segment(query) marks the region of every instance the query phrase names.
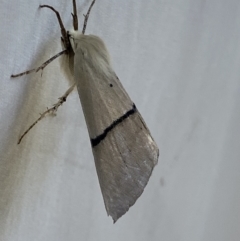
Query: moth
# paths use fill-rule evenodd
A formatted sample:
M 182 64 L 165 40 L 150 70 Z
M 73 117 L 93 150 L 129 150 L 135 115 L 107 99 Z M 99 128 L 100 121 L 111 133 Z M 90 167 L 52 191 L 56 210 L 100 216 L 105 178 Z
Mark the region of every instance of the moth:
M 130 98 L 115 73 L 111 65 L 108 51 L 102 39 L 94 35 L 85 35 L 88 18 L 95 1 L 92 1 L 84 20 L 82 32 L 78 32 L 78 20 L 75 0 L 73 0 L 73 31 L 66 31 L 63 24 L 59 13 L 52 6 L 46 5 L 40 5 L 40 8 L 47 8 L 53 11 L 56 15 L 61 29 L 63 50 L 48 60 L 36 69 L 29 70 L 11 77 L 16 77 L 38 71 L 44 69 L 51 61 L 64 54 L 69 55 L 69 63 L 72 70 L 75 82 L 59 100 L 54 106 L 43 113 L 22 135 L 19 140 L 19 144 L 24 136 L 46 115 L 57 110 L 65 101 L 76 85 L 84 114 L 89 134 L 98 177 L 107 213 L 111 216 L 114 222 L 127 212 L 136 201 L 142 193 L 152 173 L 154 166 L 158 163 L 159 150 L 136 106 Z

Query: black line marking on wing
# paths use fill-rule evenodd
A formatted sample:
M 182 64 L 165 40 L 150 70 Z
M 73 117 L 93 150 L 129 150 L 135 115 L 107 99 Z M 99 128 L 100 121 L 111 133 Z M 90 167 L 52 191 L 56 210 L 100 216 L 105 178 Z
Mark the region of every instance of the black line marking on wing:
M 106 138 L 107 134 L 119 124 L 125 120 L 125 119 L 134 114 L 137 110 L 136 106 L 135 105 L 134 103 L 132 109 L 126 112 L 126 113 L 116 120 L 112 122 L 112 124 L 107 127 L 103 132 L 103 133 L 94 138 L 91 138 L 91 143 L 92 147 L 93 147 L 97 146 L 100 142 Z

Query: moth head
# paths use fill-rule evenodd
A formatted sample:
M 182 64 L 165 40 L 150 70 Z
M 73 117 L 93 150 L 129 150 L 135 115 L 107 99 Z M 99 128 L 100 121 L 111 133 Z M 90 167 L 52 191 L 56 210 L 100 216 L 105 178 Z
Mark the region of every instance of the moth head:
M 69 30 L 71 31 L 67 31 L 67 33 L 72 49 L 75 53 L 75 50 L 76 52 L 78 41 L 77 41 L 79 38 L 80 40 L 83 35 L 81 32 L 73 30 Z

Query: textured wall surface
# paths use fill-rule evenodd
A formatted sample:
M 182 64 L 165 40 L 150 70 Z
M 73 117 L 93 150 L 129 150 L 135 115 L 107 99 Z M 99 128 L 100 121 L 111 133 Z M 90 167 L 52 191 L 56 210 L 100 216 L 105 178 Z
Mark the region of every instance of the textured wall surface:
M 106 213 L 98 181 L 85 122 L 77 92 L 72 93 L 68 100 L 59 110 L 56 117 L 48 117 L 41 121 L 26 137 L 21 144 L 17 145 L 18 138 L 24 131 L 42 112 L 55 103 L 71 84 L 61 70 L 59 59 L 53 62 L 41 73 L 11 79 L 9 75 L 37 66 L 61 50 L 60 31 L 55 15 L 48 9 L 38 10 L 39 4 L 49 4 L 58 9 L 67 28 L 71 27 L 71 1 L 57 0 L 11 0 L 2 0 L 0 11 L 0 51 L 1 55 L 0 68 L 1 73 L 0 84 L 0 240 L 9 241 L 39 241 L 92 240 L 181 241 L 238 241 L 240 236 L 240 134 L 240 93 L 240 0 L 197 0 L 193 1 L 187 0 L 131 0 L 97 0 L 90 17 L 87 32 L 101 37 L 108 47 L 116 73 L 140 111 L 160 149 L 159 161 L 143 194 L 132 208 L 114 225 Z M 90 1 L 78 0 L 78 8 L 81 21 Z

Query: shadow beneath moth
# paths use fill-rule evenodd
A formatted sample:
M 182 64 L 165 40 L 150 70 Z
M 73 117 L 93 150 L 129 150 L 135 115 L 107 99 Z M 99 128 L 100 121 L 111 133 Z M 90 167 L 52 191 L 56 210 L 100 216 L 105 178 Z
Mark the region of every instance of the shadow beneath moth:
M 66 31 L 63 24 L 59 13 L 52 7 L 48 5 L 40 5 L 40 8 L 48 8 L 55 12 L 61 29 L 63 50 L 48 60 L 39 67 L 35 69 L 29 70 L 16 75 L 12 75 L 12 77 L 17 77 L 44 69 L 51 61 L 64 54 L 72 57 L 72 67 L 74 74 L 75 84 L 71 86 L 53 107 L 42 113 L 38 119 L 23 133 L 18 142 L 18 145 L 27 133 L 43 118 L 48 114 L 55 112 L 65 101 L 76 85 L 79 95 L 87 126 L 91 142 L 93 154 L 99 181 L 107 213 L 111 216 L 114 222 L 127 212 L 140 196 L 148 182 L 154 167 L 158 163 L 159 150 L 138 110 L 123 87 L 111 66 L 109 54 L 103 41 L 97 36 L 84 34 L 86 29 L 88 18 L 95 1 L 92 1 L 84 20 L 82 33 L 78 31 L 78 20 L 75 0 L 73 0 L 73 31 Z

